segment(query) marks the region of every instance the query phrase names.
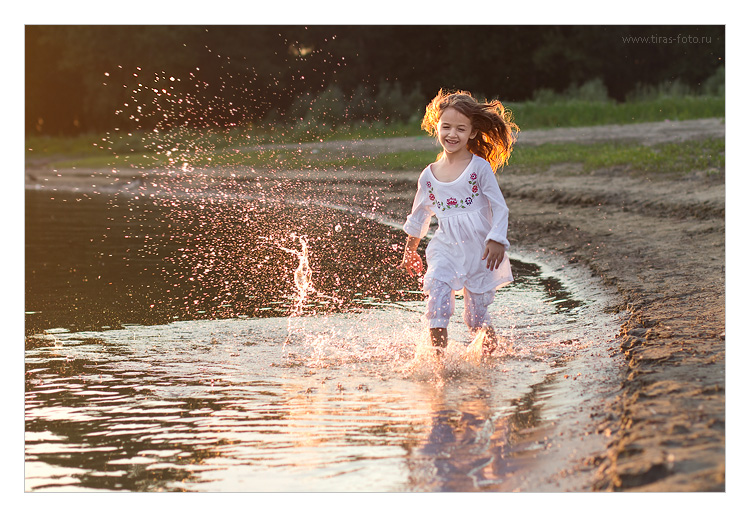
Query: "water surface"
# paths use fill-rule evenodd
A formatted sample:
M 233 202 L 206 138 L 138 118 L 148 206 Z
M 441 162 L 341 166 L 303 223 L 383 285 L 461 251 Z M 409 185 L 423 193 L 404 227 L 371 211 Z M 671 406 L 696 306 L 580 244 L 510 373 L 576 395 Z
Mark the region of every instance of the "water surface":
M 500 290 L 491 310 L 505 347 L 484 359 L 461 321 L 462 299 L 458 299 L 445 363 L 435 361 L 420 317 L 425 308 L 418 282 L 393 269 L 404 233 L 364 215 L 334 209 L 228 197 L 224 199 L 182 198 L 160 199 L 31 191 L 26 196 L 26 489 L 41 491 L 123 490 L 128 491 L 546 491 L 587 490 L 597 467 L 589 459 L 603 452 L 606 438 L 596 432 L 596 416 L 605 410 L 603 401 L 617 389 L 621 365 L 611 356 L 619 321 L 604 311 L 610 295 L 586 273 L 529 256 L 511 254 L 516 282 Z

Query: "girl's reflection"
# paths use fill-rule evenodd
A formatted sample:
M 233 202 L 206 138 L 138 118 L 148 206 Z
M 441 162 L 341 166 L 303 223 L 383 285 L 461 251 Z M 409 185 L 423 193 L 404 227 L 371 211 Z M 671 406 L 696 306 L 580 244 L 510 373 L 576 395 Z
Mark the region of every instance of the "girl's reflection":
M 507 412 L 499 412 L 497 408 L 508 407 L 508 402 L 492 401 L 492 394 L 486 389 L 478 387 L 470 391 L 458 386 L 429 386 L 432 414 L 431 427 L 422 446 L 412 451 L 407 461 L 410 470 L 409 481 L 411 490 L 422 491 L 509 491 L 518 487 L 522 480 L 516 477 L 517 472 L 534 461 L 533 455 L 522 455 L 514 445 L 521 441 L 528 442 L 528 437 L 545 431 L 537 428 L 540 424 L 539 406 L 532 403 L 535 397 L 534 392 L 512 403 Z

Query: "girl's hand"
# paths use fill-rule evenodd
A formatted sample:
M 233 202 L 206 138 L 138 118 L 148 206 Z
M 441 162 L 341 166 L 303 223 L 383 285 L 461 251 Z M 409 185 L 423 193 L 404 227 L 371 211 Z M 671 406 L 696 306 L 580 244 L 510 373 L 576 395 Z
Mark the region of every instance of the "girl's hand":
M 487 259 L 486 268 L 492 270 L 499 268 L 505 254 L 505 247 L 500 243 L 490 240 L 486 246 L 483 254 L 481 260 Z
M 401 263 L 398 267 L 400 269 L 405 269 L 410 276 L 418 275 L 422 273 L 423 269 L 424 269 L 422 260 L 417 251 L 415 250 L 406 249 Z

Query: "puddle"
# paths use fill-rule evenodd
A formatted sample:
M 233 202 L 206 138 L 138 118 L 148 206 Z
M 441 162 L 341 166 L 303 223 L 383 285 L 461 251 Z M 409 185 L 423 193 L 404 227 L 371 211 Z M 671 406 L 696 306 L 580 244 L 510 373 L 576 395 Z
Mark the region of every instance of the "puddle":
M 596 415 L 603 411 L 603 401 L 618 389 L 622 365 L 611 357 L 620 320 L 603 310 L 611 303 L 610 294 L 585 271 L 524 253 L 511 253 L 516 282 L 500 291 L 490 310 L 506 348 L 490 358 L 480 357 L 461 321 L 462 300 L 458 299 L 445 365 L 434 362 L 421 318 L 425 306 L 417 282 L 394 270 L 404 233 L 369 218 L 320 206 L 297 206 L 228 198 L 219 201 L 124 199 L 113 196 L 26 191 L 26 490 L 46 491 L 315 491 L 338 492 L 429 491 L 553 491 L 589 489 L 595 466 L 583 463 L 604 450 L 605 438 L 595 432 Z

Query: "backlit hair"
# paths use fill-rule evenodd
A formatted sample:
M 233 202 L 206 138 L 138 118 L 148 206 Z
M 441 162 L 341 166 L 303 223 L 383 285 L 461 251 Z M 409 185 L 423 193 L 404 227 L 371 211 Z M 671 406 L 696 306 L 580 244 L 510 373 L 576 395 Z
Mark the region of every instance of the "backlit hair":
M 445 92 L 441 89 L 435 98 L 427 105 L 425 114 L 422 121 L 421 127 L 432 136 L 437 136 L 438 121 L 447 108 L 453 108 L 470 119 L 473 130 L 477 131 L 475 138 L 469 140 L 467 147 L 470 152 L 487 160 L 494 171 L 506 164 L 510 156 L 519 128 L 513 121 L 511 112 L 505 109 L 501 102 L 497 100 L 482 103 L 478 101 L 467 91 Z

